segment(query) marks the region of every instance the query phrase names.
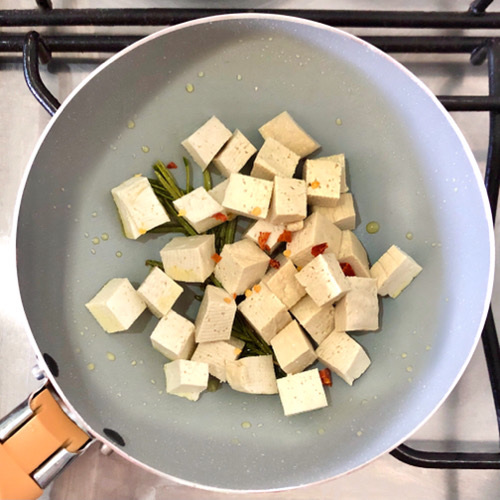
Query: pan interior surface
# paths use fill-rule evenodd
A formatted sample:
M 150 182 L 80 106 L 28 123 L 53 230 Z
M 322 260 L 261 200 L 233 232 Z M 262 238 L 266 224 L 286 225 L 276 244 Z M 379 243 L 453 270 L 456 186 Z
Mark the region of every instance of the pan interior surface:
M 76 93 L 52 123 L 33 161 L 21 204 L 17 238 L 18 275 L 25 312 L 39 349 L 56 360 L 60 371 L 57 382 L 75 409 L 98 435 L 111 428 L 124 439 L 123 453 L 177 479 L 215 488 L 257 490 L 295 487 L 330 478 L 360 466 L 393 447 L 416 429 L 435 409 L 454 384 L 475 346 L 489 294 L 492 256 L 489 219 L 477 167 L 453 123 L 424 88 L 391 59 L 349 35 L 316 24 L 274 16 L 241 16 L 190 24 L 149 39 L 102 68 Z M 151 166 L 157 159 L 183 164 L 180 142 L 214 114 L 232 130 L 239 128 L 258 148 L 263 143 L 256 129 L 285 109 L 323 146 L 316 156 L 345 153 L 348 164 L 348 182 L 358 209 L 357 233 L 373 262 L 393 243 L 410 253 L 425 270 L 397 299 L 383 299 L 380 332 L 354 334 L 373 362 L 368 371 L 350 387 L 336 376 L 328 390 L 328 408 L 292 417 L 284 417 L 278 396 L 255 396 L 234 392 L 226 386 L 214 393 L 204 393 L 197 403 L 165 394 L 163 365 L 167 360 L 151 348 L 149 335 L 158 320 L 145 312 L 127 333 L 105 334 L 83 305 L 112 277 L 128 277 L 136 287 L 148 275 L 145 258 L 157 259 L 169 235 L 145 236 L 134 242 L 123 237 L 110 189 L 138 172 L 153 178 Z M 188 293 L 173 309 L 194 319 L 197 306 Z M 364 230 L 369 221 L 378 221 L 381 230 L 372 236 Z M 195 183 L 201 185 L 201 174 L 194 165 Z

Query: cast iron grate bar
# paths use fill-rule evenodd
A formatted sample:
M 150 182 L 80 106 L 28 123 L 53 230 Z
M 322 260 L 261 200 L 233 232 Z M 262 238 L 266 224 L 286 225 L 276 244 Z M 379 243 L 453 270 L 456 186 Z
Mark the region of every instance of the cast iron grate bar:
M 493 216 L 495 220 L 500 182 L 500 41 L 495 37 L 418 37 L 379 36 L 365 38 L 371 43 L 388 52 L 470 53 L 472 64 L 480 64 L 488 59 L 489 96 L 439 96 L 441 101 L 449 111 L 489 111 L 490 117 L 489 147 L 485 178 L 485 183 Z M 337 26 L 394 28 L 399 27 L 430 28 L 500 28 L 500 14 L 485 14 L 484 10 L 492 0 L 476 0 L 471 5 L 468 13 L 363 11 L 318 11 L 262 10 L 258 11 L 294 15 Z M 0 11 L 0 26 L 97 25 L 157 25 L 170 24 L 229 11 L 212 9 L 116 9 L 50 10 L 50 1 L 37 2 L 46 11 Z M 30 90 L 49 113 L 53 115 L 60 104 L 41 81 L 38 62 L 47 63 L 52 51 L 63 52 L 115 52 L 136 41 L 139 37 L 129 36 L 89 36 L 81 35 L 49 36 L 42 38 L 37 32 L 29 32 L 21 43 L 17 35 L 0 35 L 0 52 L 15 52 L 20 50 L 22 44 L 24 72 Z M 403 444 L 390 453 L 396 458 L 411 465 L 428 468 L 479 469 L 500 469 L 500 453 L 462 452 L 434 452 L 418 450 Z M 500 348 L 491 307 L 481 336 L 487 363 L 499 429 L 500 431 Z

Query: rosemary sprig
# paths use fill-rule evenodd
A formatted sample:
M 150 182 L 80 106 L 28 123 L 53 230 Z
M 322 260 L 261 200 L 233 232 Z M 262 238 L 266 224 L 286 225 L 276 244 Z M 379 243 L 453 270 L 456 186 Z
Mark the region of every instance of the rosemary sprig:
M 203 172 L 204 187 L 206 191 L 208 191 L 212 189 L 212 182 L 211 175 L 207 167 Z
M 161 269 L 162 270 L 164 270 L 163 262 L 151 259 L 147 259 L 145 262 L 145 265 L 152 267 L 157 267 Z
M 189 160 L 185 157 L 183 157 L 183 160 L 186 172 L 186 188 L 185 190 L 186 194 L 192 191 L 193 190 L 193 186 L 191 184 L 191 166 Z
M 151 229 L 147 232 L 152 233 L 158 233 L 162 234 L 171 233 L 182 233 L 186 235 L 188 235 L 187 231 L 186 230 L 183 226 L 169 223 L 166 223 Z

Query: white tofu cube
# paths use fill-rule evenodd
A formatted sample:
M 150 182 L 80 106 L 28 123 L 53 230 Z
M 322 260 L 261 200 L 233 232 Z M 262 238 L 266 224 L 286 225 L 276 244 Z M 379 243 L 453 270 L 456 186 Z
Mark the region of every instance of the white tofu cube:
M 173 201 L 173 204 L 177 210 L 191 225 L 198 233 L 203 233 L 216 226 L 222 223 L 223 221 L 214 216 L 223 212 L 223 207 L 206 191 L 204 187 L 198 187 L 189 193 Z
M 195 327 L 193 323 L 171 309 L 158 323 L 154 329 L 150 337 L 153 348 L 171 360 L 182 359 L 189 359 L 193 353 L 195 346 Z
M 302 371 L 317 359 L 313 346 L 304 333 L 298 323 L 295 320 L 290 323 L 275 336 L 271 339 L 271 343 L 278 362 L 281 368 L 288 374 L 294 374 Z
M 340 249 L 337 255 L 339 262 L 350 264 L 354 272 L 357 277 L 370 277 L 369 264 L 367 253 L 363 245 L 352 231 L 346 229 L 342 234 Z
M 309 204 L 313 205 L 330 206 L 334 206 L 339 202 L 341 191 L 340 189 L 341 183 L 342 170 L 339 162 L 325 158 L 311 160 L 306 160 L 303 171 L 303 176 L 307 185 L 307 200 Z
M 319 212 L 326 217 L 338 227 L 343 230 L 353 230 L 356 226 L 356 214 L 353 197 L 351 193 L 345 193 L 340 195 L 337 205 L 331 207 L 327 207 L 316 205 L 312 205 L 312 212 Z
M 247 289 L 259 282 L 264 275 L 267 269 L 270 260 L 267 254 L 263 251 L 254 243 L 248 239 L 243 239 L 231 244 L 224 245 L 220 255 L 221 259 L 215 267 L 214 272 L 216 279 L 220 281 L 226 291 L 231 294 L 242 294 Z
M 211 258 L 215 253 L 215 238 L 213 234 L 186 237 L 186 236 L 175 237 L 163 247 L 160 253 L 164 268 L 166 274 L 175 280 L 186 282 L 204 282 L 212 273 L 215 266 L 215 261 Z
M 333 330 L 335 326 L 335 307 L 331 305 L 326 305 L 321 307 L 317 306 L 310 296 L 306 295 L 294 306 L 289 310 L 292 314 L 317 344 L 320 344 Z
M 275 394 L 278 392 L 274 368 L 274 364 L 272 355 L 265 355 L 261 356 L 251 356 L 233 361 L 226 361 L 226 371 L 227 381 L 232 389 L 241 392 L 252 394 Z
M 251 176 L 269 180 L 272 180 L 276 176 L 292 178 L 294 174 L 300 157 L 292 151 L 274 139 L 268 137 L 265 141 L 262 147 L 257 154 L 251 173 Z
M 319 373 L 319 369 L 313 369 L 284 377 L 277 380 L 278 391 L 283 408 L 285 416 L 288 416 L 318 409 L 328 406 L 325 391 Z
M 214 157 L 221 149 L 227 141 L 231 138 L 232 134 L 230 130 L 226 128 L 220 120 L 213 115 L 207 122 L 181 143 L 182 145 L 192 157 L 196 163 L 200 166 L 202 170 L 205 170 Z
M 125 236 L 131 239 L 137 239 L 140 235 L 145 234 L 148 230 L 170 221 L 168 214 L 156 196 L 147 178 L 137 175 L 127 180 L 111 190 L 112 195 L 118 210 L 121 220 Z
M 333 253 L 338 254 L 341 245 L 342 231 L 320 213 L 314 213 L 305 219 L 303 229 L 293 233 L 292 241 L 287 244 L 287 248 L 291 253 L 290 257 L 296 266 L 303 267 L 315 257 L 311 252 L 313 247 L 323 243 L 327 243 L 327 247 L 325 253 Z
M 138 289 L 137 292 L 144 301 L 149 309 L 156 317 L 161 318 L 170 311 L 176 301 L 183 292 L 184 289 L 157 267 L 154 267 Z
M 195 324 L 196 329 L 195 338 L 197 343 L 221 340 L 229 340 L 236 311 L 236 304 L 232 297 L 224 290 L 209 284 L 206 288 L 196 319 Z
M 388 295 L 393 298 L 397 297 L 411 282 L 422 270 L 422 267 L 410 256 L 395 245 L 392 245 L 370 269 L 371 276 L 377 280 L 378 293 L 383 296 Z
M 287 111 L 284 111 L 258 129 L 264 139 L 273 138 L 290 149 L 302 158 L 312 153 L 318 149 L 320 145 L 298 125 Z
M 289 323 L 293 320 L 287 310 L 286 306 L 274 295 L 264 283 L 260 283 L 258 288 L 259 292 L 255 291 L 238 305 L 238 309 L 265 341 L 269 344 L 272 338 Z
M 265 242 L 264 251 L 271 253 L 277 248 L 280 243 L 278 240 L 285 229 L 285 225 L 276 225 L 272 224 L 267 220 L 259 220 L 250 227 L 244 235 L 244 237 L 249 239 L 259 246 L 259 238 L 269 233 Z
M 166 378 L 166 392 L 175 395 L 186 398 L 192 401 L 197 401 L 202 391 L 207 388 L 209 375 L 207 363 L 190 361 L 190 360 L 179 359 L 165 364 L 164 370 Z
M 209 342 L 198 344 L 192 356 L 191 360 L 207 363 L 208 367 L 209 373 L 224 383 L 226 380 L 226 362 L 236 360 L 239 356 L 245 344 L 244 342 L 231 336 L 230 340 Z
M 300 220 L 295 222 L 286 224 L 285 226 L 286 230 L 290 231 L 291 232 L 295 232 L 300 230 L 303 229 L 304 225 L 304 220 Z
M 273 184 L 271 181 L 256 178 L 240 174 L 231 174 L 222 205 L 229 211 L 241 215 L 254 219 L 264 219 L 267 217 L 272 196 Z
M 229 183 L 229 179 L 225 179 L 224 181 L 218 184 L 210 190 L 207 193 L 218 203 L 222 206 L 226 190 Z M 221 211 L 226 216 L 228 220 L 233 220 L 237 215 L 229 211 L 223 207 Z
M 335 319 L 336 329 L 340 331 L 355 331 L 359 330 L 372 331 L 379 329 L 379 307 L 376 280 L 371 278 L 353 277 L 346 277 L 350 285 L 350 290 L 336 303 L 335 310 Z
M 217 154 L 213 160 L 214 165 L 223 176 L 228 177 L 233 173 L 237 173 L 242 169 L 250 158 L 257 150 L 245 136 L 242 132 L 237 129 L 221 151 Z
M 124 331 L 130 327 L 146 308 L 146 304 L 139 295 L 127 278 L 115 278 L 106 283 L 102 289 L 85 305 L 104 330 L 109 333 Z
M 328 304 L 332 304 L 337 301 L 350 290 L 350 285 L 345 276 L 336 257 L 333 253 L 319 255 L 297 273 L 296 278 L 316 304 L 321 307 Z
M 267 285 L 270 291 L 275 294 L 282 303 L 289 309 L 295 305 L 300 299 L 307 294 L 303 286 L 297 281 L 295 277 L 298 272 L 292 261 L 288 259 L 285 256 L 281 255 L 276 258 L 280 265 L 278 269 L 271 267 L 262 279 L 262 282 Z
M 333 331 L 319 346 L 316 352 L 320 361 L 350 385 L 365 372 L 371 363 L 368 356 L 360 345 L 347 334 L 345 332 Z
M 307 205 L 306 186 L 305 181 L 298 179 L 293 179 L 275 176 L 274 183 L 273 194 L 268 218 L 271 223 L 276 224 L 286 224 L 300 221 L 306 218 L 307 214 Z

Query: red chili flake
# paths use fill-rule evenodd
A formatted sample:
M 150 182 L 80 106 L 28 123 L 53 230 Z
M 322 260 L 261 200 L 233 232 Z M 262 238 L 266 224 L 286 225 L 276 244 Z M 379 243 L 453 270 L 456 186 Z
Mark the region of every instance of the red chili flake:
M 280 267 L 280 262 L 274 259 L 270 259 L 270 266 L 275 269 L 279 269 Z
M 290 243 L 292 240 L 292 235 L 291 231 L 285 230 L 279 236 L 277 241 L 280 242 L 285 242 Z
M 352 276 L 350 277 L 356 276 L 354 271 L 352 267 L 349 263 L 340 263 L 341 268 L 345 276 Z
M 331 372 L 329 368 L 325 368 L 318 371 L 321 379 L 322 384 L 328 386 L 332 387 Z
M 328 245 L 325 241 L 324 243 L 319 244 L 312 247 L 311 250 L 311 254 L 315 257 L 321 254 L 323 254 L 328 247 Z
M 168 169 L 177 169 L 178 167 L 175 162 L 171 162 L 166 165 L 167 170 Z
M 263 250 L 270 251 L 270 248 L 268 244 L 267 246 L 267 242 L 271 234 L 270 232 L 260 232 L 258 238 L 258 243 L 259 247 Z
M 227 216 L 221 212 L 218 212 L 211 216 L 213 218 L 217 220 L 222 222 L 226 222 L 227 220 Z
M 211 259 L 215 261 L 217 263 L 219 263 L 222 259 L 222 258 L 219 254 L 215 253 L 211 256 Z

